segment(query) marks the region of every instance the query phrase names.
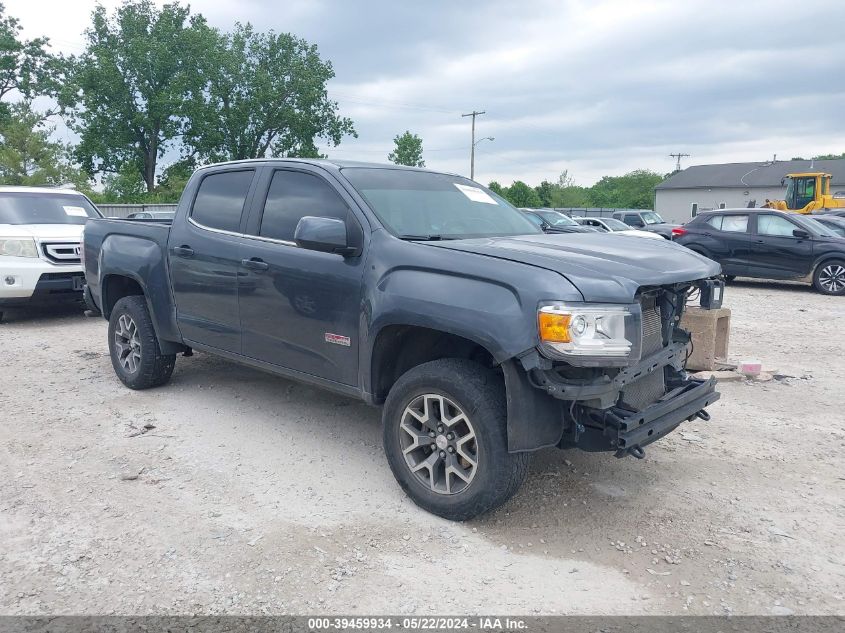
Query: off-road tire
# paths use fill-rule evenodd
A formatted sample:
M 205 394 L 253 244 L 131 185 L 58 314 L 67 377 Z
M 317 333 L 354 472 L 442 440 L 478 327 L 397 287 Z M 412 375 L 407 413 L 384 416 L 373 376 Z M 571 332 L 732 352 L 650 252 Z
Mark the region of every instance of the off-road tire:
M 813 276 L 813 286 L 819 293 L 827 295 L 838 296 L 845 295 L 845 285 L 842 284 L 842 275 L 845 270 L 845 260 L 829 260 L 823 262 L 817 266 Z M 837 284 L 835 284 L 835 288 L 826 287 L 825 274 L 829 275 L 836 270 L 840 271 L 839 276 L 835 278 L 841 281 Z
M 441 359 L 420 365 L 408 371 L 393 385 L 386 400 L 382 415 L 384 449 L 393 474 L 404 491 L 421 508 L 449 520 L 467 520 L 482 514 L 503 504 L 515 493 L 526 478 L 530 461 L 529 453 L 507 453 L 507 412 L 504 380 L 490 369 L 472 361 L 460 359 Z M 413 473 L 404 456 L 400 438 L 405 433 L 400 426 L 406 410 L 416 399 L 425 394 L 442 395 L 458 406 L 471 422 L 476 441 L 477 461 L 474 475 L 464 489 L 454 495 L 433 491 Z
M 160 349 L 144 296 L 127 296 L 117 302 L 111 312 L 109 320 L 108 336 L 110 355 L 114 371 L 123 384 L 133 390 L 141 390 L 163 385 L 169 381 L 175 366 L 176 354 L 163 354 Z M 140 358 L 137 362 L 134 371 L 124 366 L 120 358 L 120 352 L 114 335 L 120 326 L 120 321 L 125 315 L 135 326 L 140 347 L 139 352 Z

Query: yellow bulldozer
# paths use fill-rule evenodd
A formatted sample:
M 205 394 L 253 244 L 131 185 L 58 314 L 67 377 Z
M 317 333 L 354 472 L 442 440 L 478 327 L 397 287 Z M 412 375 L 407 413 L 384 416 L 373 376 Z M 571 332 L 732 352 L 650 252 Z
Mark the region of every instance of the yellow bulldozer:
M 767 200 L 762 207 L 805 214 L 836 208 L 845 208 L 845 192 L 830 193 L 831 174 L 822 172 L 804 172 L 788 174 L 780 183 L 784 184 L 788 181 L 785 200 Z

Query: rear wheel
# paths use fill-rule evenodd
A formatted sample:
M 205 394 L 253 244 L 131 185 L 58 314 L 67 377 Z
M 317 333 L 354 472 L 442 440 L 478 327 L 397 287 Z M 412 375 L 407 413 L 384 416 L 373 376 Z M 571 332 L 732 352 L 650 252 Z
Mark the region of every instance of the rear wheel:
M 113 367 L 118 377 L 128 388 L 141 390 L 162 385 L 169 381 L 175 366 L 175 354 L 161 354 L 158 342 L 144 298 L 140 296 L 129 296 L 121 299 L 115 304 L 110 316 L 108 334 L 110 354 Z
M 392 472 L 403 489 L 417 505 L 430 512 L 451 520 L 466 520 L 498 507 L 514 494 L 526 477 L 530 456 L 525 453 L 512 454 L 507 451 L 505 390 L 502 380 L 491 370 L 471 361 L 458 359 L 442 359 L 420 365 L 405 373 L 390 390 L 383 412 L 383 439 L 385 452 Z
M 813 285 L 818 292 L 829 295 L 845 295 L 845 261 L 841 260 L 833 260 L 824 262 L 817 267 L 813 277 Z

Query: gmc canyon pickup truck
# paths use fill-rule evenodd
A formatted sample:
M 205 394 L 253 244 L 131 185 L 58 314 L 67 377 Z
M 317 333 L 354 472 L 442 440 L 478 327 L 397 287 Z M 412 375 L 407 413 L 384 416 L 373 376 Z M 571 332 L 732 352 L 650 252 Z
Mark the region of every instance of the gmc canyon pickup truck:
M 83 238 L 88 302 L 109 321 L 108 342 L 114 371 L 127 388 L 142 389 L 164 385 L 171 376 L 177 355 L 200 350 L 383 406 L 383 445 L 389 465 L 402 488 L 422 508 L 449 519 L 464 520 L 497 507 L 514 494 L 526 476 L 530 453 L 544 447 L 576 448 L 642 457 L 644 447 L 694 417 L 709 418 L 705 408 L 718 399 L 714 380 L 692 380 L 684 370 L 690 338 L 677 324 L 692 293 L 713 308 L 723 290 L 718 263 L 672 243 L 608 234 L 547 235 L 496 194 L 463 177 L 412 168 L 317 160 L 270 159 L 225 163 L 198 169 L 187 184 L 172 223 L 105 219 L 88 221 Z

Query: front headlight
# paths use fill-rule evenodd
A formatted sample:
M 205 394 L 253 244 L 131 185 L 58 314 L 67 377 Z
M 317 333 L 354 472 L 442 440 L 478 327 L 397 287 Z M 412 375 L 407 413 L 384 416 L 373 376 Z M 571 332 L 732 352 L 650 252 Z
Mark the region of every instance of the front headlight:
M 575 366 L 609 366 L 630 364 L 639 360 L 641 351 L 641 313 L 638 305 L 553 303 L 539 307 L 538 313 L 538 327 L 541 352 L 550 358 L 565 360 Z
M 0 238 L 0 256 L 25 257 L 38 257 L 35 240 L 31 238 Z

